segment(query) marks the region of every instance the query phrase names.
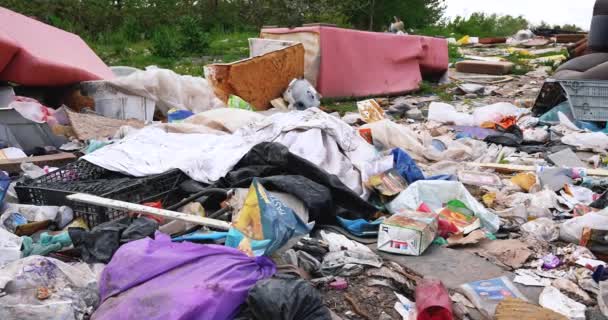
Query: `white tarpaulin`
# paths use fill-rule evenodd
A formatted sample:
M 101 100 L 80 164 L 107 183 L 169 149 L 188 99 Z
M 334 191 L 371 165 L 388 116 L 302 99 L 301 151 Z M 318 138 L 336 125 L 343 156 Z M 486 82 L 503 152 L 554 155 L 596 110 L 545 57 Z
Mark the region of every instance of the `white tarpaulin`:
M 156 106 L 165 116 L 170 108 L 190 110 L 195 113 L 226 106 L 215 95 L 212 89 L 205 78 L 185 75 L 180 75 L 170 70 L 153 67 L 149 67 L 144 71 L 137 71 L 127 76 L 114 78 L 108 81 L 114 86 L 129 93 L 152 99 L 156 101 Z
M 339 119 L 329 115 L 316 108 L 306 110 L 274 114 L 260 121 L 241 128 L 231 135 L 195 134 L 169 133 L 157 128 L 147 127 L 128 136 L 119 142 L 105 147 L 82 158 L 111 171 L 117 171 L 135 176 L 143 176 L 160 173 L 176 168 L 180 169 L 194 180 L 206 183 L 210 183 L 222 177 L 255 145 L 262 142 L 278 142 L 288 147 L 291 152 L 312 162 L 331 174 L 337 175 L 345 185 L 361 195 L 365 195 L 363 184 L 367 177 L 378 172 L 366 172 L 366 168 L 378 167 L 368 165 L 380 157 L 376 150 L 361 138 L 354 129 Z

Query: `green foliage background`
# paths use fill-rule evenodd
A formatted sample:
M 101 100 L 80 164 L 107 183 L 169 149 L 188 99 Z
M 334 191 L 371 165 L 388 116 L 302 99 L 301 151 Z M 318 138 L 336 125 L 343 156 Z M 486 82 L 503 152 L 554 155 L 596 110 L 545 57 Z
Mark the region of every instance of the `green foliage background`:
M 408 32 L 436 36 L 508 36 L 530 25 L 523 17 L 501 16 L 476 13 L 467 18 L 460 17 L 450 20 L 443 18 L 446 0 L 175 0 L 0 0 L 1 6 L 79 35 L 110 65 L 127 65 L 142 67 L 153 64 L 174 69 L 179 72 L 191 74 L 202 74 L 202 64 L 217 61 L 230 61 L 247 57 L 248 38 L 257 36 L 262 25 L 296 26 L 306 23 L 321 22 L 337 24 L 338 26 L 365 30 L 386 31 L 394 16 L 402 19 Z

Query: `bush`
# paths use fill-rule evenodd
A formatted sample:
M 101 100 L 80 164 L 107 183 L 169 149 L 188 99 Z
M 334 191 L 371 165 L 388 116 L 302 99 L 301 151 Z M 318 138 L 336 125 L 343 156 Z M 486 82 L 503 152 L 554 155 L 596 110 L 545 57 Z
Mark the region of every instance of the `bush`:
M 183 37 L 183 41 L 181 44 L 181 49 L 186 52 L 190 53 L 199 54 L 204 54 L 209 47 L 210 43 L 210 37 L 209 33 L 203 31 L 202 22 L 198 19 L 191 16 L 183 16 L 179 21 L 179 31 Z
M 167 58 L 176 58 L 180 56 L 180 52 L 182 48 L 183 41 L 179 31 L 173 28 L 164 27 L 154 32 L 152 39 L 151 48 L 152 52 L 156 55 L 160 57 Z

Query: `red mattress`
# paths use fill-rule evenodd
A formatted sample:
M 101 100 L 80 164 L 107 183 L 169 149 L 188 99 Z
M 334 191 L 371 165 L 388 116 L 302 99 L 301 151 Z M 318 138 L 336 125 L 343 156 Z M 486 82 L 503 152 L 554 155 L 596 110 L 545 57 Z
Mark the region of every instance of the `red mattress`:
M 97 80 L 114 78 L 112 72 L 105 64 L 88 46 L 79 36 L 56 28 L 1 7 L 0 8 L 0 80 L 12 82 L 23 85 L 42 86 L 51 86 L 66 85 L 88 80 Z
M 435 76 L 447 71 L 449 62 L 447 41 L 443 39 L 419 36 L 411 36 L 361 31 L 324 26 L 313 26 L 290 29 L 286 28 L 275 28 L 263 29 L 261 33 L 274 34 L 286 34 L 300 32 L 311 32 L 318 33 L 320 37 L 320 64 L 317 81 L 317 89 L 325 97 L 358 97 L 406 93 L 418 89 L 423 76 Z

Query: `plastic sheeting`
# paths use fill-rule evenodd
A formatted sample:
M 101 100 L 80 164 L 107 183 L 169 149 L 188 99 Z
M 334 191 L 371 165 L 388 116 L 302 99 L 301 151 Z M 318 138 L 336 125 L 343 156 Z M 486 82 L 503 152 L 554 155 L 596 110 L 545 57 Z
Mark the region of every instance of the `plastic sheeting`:
M 38 256 L 30 256 L 5 265 L 0 270 L 0 290 L 8 294 L 0 297 L 0 319 L 41 320 L 81 320 L 91 313 L 99 300 L 96 276 L 85 264 L 82 268 L 72 266 L 53 258 Z M 38 288 L 47 288 L 51 293 L 48 299 L 42 300 L 36 298 Z
M 365 196 L 367 192 L 362 184 L 372 173 L 368 172 L 367 165 L 380 157 L 377 151 L 357 134 L 356 130 L 340 120 L 316 108 L 312 108 L 304 111 L 274 114 L 256 123 L 241 128 L 231 135 L 195 134 L 184 134 L 168 133 L 161 129 L 147 127 L 127 136 L 119 143 L 112 144 L 86 156 L 83 159 L 112 171 L 116 171 L 135 176 L 143 176 L 162 173 L 175 168 L 180 169 L 194 180 L 205 183 L 211 183 L 226 175 L 243 156 L 255 145 L 261 142 L 278 142 L 288 147 L 290 152 L 303 158 L 322 168 L 327 172 L 338 176 L 344 184 L 361 196 Z
M 383 120 L 362 126 L 362 128 L 367 128 L 372 130 L 373 144 L 382 149 L 396 148 L 400 148 L 406 151 L 419 165 L 433 161 L 449 160 L 452 161 L 469 161 L 476 160 L 487 155 L 488 146 L 484 142 L 471 139 L 467 139 L 453 140 L 450 136 L 432 137 L 428 131 L 424 130 L 418 133 L 407 127 L 388 120 Z M 440 140 L 446 147 L 444 151 L 439 150 L 433 146 L 433 140 Z
M 166 115 L 169 109 L 173 108 L 189 110 L 195 113 L 226 106 L 215 95 L 212 88 L 204 78 L 185 75 L 180 75 L 168 69 L 154 68 L 149 68 L 144 71 L 137 71 L 127 76 L 113 79 L 110 83 L 120 89 L 126 92 L 155 100 L 157 109 Z
M 39 86 L 54 86 L 67 85 L 89 80 L 95 80 L 110 79 L 114 77 L 111 71 L 104 63 L 88 46 L 81 38 L 76 35 L 51 26 L 4 8 L 0 7 L 0 19 L 2 23 L 0 27 L 0 80 L 15 82 L 22 85 Z
M 179 243 L 172 243 L 170 237 L 157 232 L 155 240 L 148 238 L 124 244 L 103 271 L 100 282 L 100 294 L 103 302 L 93 315 L 91 320 L 114 319 L 173 319 L 177 320 L 200 319 L 218 320 L 234 318 L 240 306 L 246 299 L 249 291 L 258 281 L 272 276 L 277 269 L 271 260 L 265 257 L 250 258 L 236 249 L 224 246 L 210 245 L 201 245 L 187 242 Z
M 271 191 L 279 191 L 288 193 L 303 201 L 309 211 L 310 216 L 309 220 L 321 223 L 335 223 L 334 215 L 338 213 L 339 208 L 344 208 L 343 216 L 350 219 L 369 218 L 377 211 L 375 207 L 365 201 L 345 185 L 335 176 L 329 175 L 321 168 L 292 153 L 285 147 L 277 143 L 262 143 L 257 145 L 249 152 L 234 166 L 233 170 L 217 183 L 213 187 L 224 188 L 244 187 L 251 184 L 253 178 L 260 177 L 260 182 Z
M 496 232 L 499 228 L 500 224 L 500 220 L 498 216 L 488 210 L 471 195 L 462 183 L 453 181 L 440 181 L 427 180 L 415 182 L 411 185 L 391 202 L 387 204 L 387 208 L 391 213 L 395 213 L 404 208 L 407 209 L 416 210 L 423 202 L 433 210 L 436 211 L 444 207 L 444 204 L 452 200 L 461 200 L 481 221 L 483 226 L 491 232 Z

